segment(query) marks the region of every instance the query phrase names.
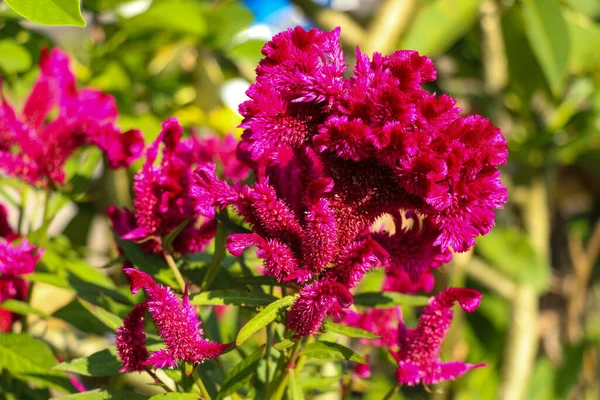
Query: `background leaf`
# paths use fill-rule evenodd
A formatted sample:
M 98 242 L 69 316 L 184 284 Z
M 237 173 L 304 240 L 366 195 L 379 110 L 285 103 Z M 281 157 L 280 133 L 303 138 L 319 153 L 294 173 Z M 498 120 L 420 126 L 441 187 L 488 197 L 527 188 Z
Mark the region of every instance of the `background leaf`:
M 28 70 L 32 64 L 32 59 L 27 49 L 11 40 L 0 40 L 0 70 L 7 74 L 12 74 Z
M 325 341 L 316 341 L 305 346 L 301 353 L 305 356 L 320 359 L 324 359 L 343 360 L 352 361 L 363 364 L 366 362 L 365 358 L 346 347 L 338 343 Z
M 226 289 L 224 290 L 215 290 L 202 292 L 196 295 L 190 300 L 191 304 L 200 305 L 224 305 L 247 306 L 266 306 L 277 300 L 276 297 L 257 291 L 250 292 L 245 290 Z
M 523 0 L 523 9 L 525 17 L 526 31 L 530 44 L 540 64 L 548 82 L 554 94 L 557 95 L 562 92 L 568 69 L 570 45 L 568 29 L 560 8 L 556 0 Z
M 250 336 L 270 323 L 276 318 L 280 311 L 287 308 L 294 302 L 295 298 L 294 296 L 287 296 L 270 304 L 257 314 L 244 325 L 239 332 L 236 339 L 236 345 L 239 346 L 245 342 Z
M 53 367 L 54 370 L 73 372 L 81 375 L 90 376 L 117 376 L 122 366 L 116 352 L 116 348 L 114 346 L 95 353 L 87 357 L 76 358 L 68 362 L 61 363 Z
M 15 11 L 22 16 L 34 22 L 45 25 L 56 26 L 66 26 L 84 27 L 86 23 L 82 16 L 80 8 L 80 4 L 79 0 L 6 0 L 6 3 Z

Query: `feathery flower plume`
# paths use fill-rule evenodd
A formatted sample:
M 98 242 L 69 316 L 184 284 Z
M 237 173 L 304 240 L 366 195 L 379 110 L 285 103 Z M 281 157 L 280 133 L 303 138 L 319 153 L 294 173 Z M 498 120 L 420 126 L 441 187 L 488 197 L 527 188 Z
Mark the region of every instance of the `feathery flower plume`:
M 188 301 L 187 287 L 182 301 L 173 293 L 169 287 L 164 287 L 156 283 L 151 276 L 142 271 L 127 267 L 124 271 L 130 279 L 131 292 L 135 294 L 139 289 L 144 289 L 147 296 L 146 309 L 151 313 L 158 332 L 166 345 L 166 349 L 159 350 L 151 353 L 144 364 L 151 365 L 155 368 L 175 368 L 179 362 L 189 362 L 196 365 L 220 355 L 229 345 L 209 341 L 202 337 L 203 331 L 200 327 L 200 322 L 194 308 Z M 129 333 L 124 339 L 133 338 L 137 341 L 142 336 L 132 330 L 135 334 Z M 133 344 L 121 343 L 122 348 L 133 348 Z M 131 356 L 122 360 L 126 369 L 125 360 L 131 361 Z M 139 361 L 143 357 L 139 356 L 135 361 Z
M 194 253 L 203 249 L 216 232 L 216 223 L 210 220 L 197 227 L 196 222 L 200 214 L 194 211 L 195 203 L 190 196 L 190 184 L 193 165 L 199 161 L 198 156 L 206 156 L 207 150 L 199 151 L 200 142 L 195 138 L 182 140 L 183 129 L 175 117 L 162 122 L 162 130 L 157 138 L 146 151 L 146 160 L 141 171 L 134 177 L 134 210 L 119 210 L 112 205 L 107 212 L 115 230 L 123 239 L 132 240 L 152 239 L 144 241 L 141 245 L 146 251 L 161 255 L 163 250 L 161 239 L 191 217 L 190 221 L 173 241 L 173 249 L 181 254 Z M 162 147 L 162 156 L 159 163 L 155 165 L 160 148 Z
M 423 312 L 416 327 L 411 329 L 406 328 L 401 321 L 398 343 L 400 347 L 398 352 L 390 351 L 394 358 L 398 361 L 398 365 L 395 376 L 397 381 L 401 384 L 411 386 L 421 383 L 432 384 L 447 380 L 452 380 L 463 375 L 470 370 L 482 367 L 487 364 L 470 364 L 458 361 L 442 363 L 440 359 L 440 352 L 442 343 L 450 327 L 453 316 L 452 307 L 456 301 L 465 312 L 472 312 L 479 306 L 481 299 L 481 293 L 473 289 L 461 288 L 448 288 L 434 297 L 433 297 Z
M 91 88 L 77 89 L 75 78 L 69 66 L 69 57 L 59 49 L 42 50 L 40 63 L 41 73 L 18 116 L 2 94 L 0 81 L 0 169 L 10 176 L 16 177 L 34 185 L 50 187 L 54 182 L 64 184 L 65 174 L 63 167 L 68 158 L 81 146 L 94 145 L 101 149 L 107 157 L 109 166 L 115 168 L 127 166 L 140 156 L 143 146 L 143 140 L 140 132 L 135 130 L 122 133 L 115 125 L 118 114 L 114 98 L 100 91 Z M 45 121 L 56 106 L 59 114 L 50 122 Z
M 123 367 L 118 372 L 126 372 L 143 371 L 147 365 L 146 363 L 149 357 L 149 353 L 146 347 L 146 336 L 144 330 L 144 315 L 146 308 L 146 303 L 142 303 L 136 305 L 124 320 L 124 325 L 117 329 L 115 337 L 117 351 Z
M 496 168 L 507 161 L 506 142 L 498 129 L 481 116 L 461 117 L 451 96 L 434 96 L 422 88 L 422 84 L 436 80 L 436 73 L 432 60 L 413 51 L 398 51 L 386 56 L 376 53 L 371 58 L 357 50 L 357 63 L 350 78 L 344 77 L 345 59 L 339 44 L 339 29 L 329 32 L 298 27 L 278 34 L 264 46 L 256 81 L 247 92 L 250 99 L 240 106 L 244 130 L 237 155 L 255 170 L 256 180 L 252 186 L 231 185 L 217 178 L 214 165 L 207 164 L 198 166 L 191 192 L 196 201 L 196 211 L 207 217 L 214 218 L 216 208 L 231 205 L 250 227 L 253 233 L 230 235 L 226 246 L 233 255 L 240 255 L 245 247 L 256 246 L 258 256 L 264 260 L 265 273 L 280 281 L 290 281 L 304 286 L 288 315 L 288 324 L 299 336 L 316 333 L 326 316 L 338 316 L 354 302 L 350 291 L 371 268 L 385 267 L 389 277 L 386 283 L 388 289 L 410 292 L 433 287 L 431 270 L 450 260 L 450 250 L 465 251 L 474 244 L 474 237 L 489 232 L 494 222 L 494 209 L 501 208 L 507 195 Z M 396 217 L 397 233 L 371 232 L 372 225 L 384 213 Z M 413 229 L 402 227 L 405 218 L 413 220 Z

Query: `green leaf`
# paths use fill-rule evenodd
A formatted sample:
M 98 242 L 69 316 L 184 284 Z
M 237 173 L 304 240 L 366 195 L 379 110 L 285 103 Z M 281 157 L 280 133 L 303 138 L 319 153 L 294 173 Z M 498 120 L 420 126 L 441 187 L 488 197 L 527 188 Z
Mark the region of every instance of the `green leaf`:
M 392 308 L 399 305 L 406 306 L 423 306 L 428 304 L 429 298 L 425 296 L 408 295 L 391 292 L 368 292 L 366 293 L 361 293 L 354 296 L 354 304 L 356 305 L 381 308 Z
M 559 95 L 562 91 L 568 70 L 570 45 L 569 40 L 569 32 L 558 2 L 554 0 L 523 0 L 523 10 L 527 37 L 535 55 L 554 94 Z
M 183 229 L 191 222 L 192 218 L 193 217 L 188 217 L 183 221 L 176 227 L 165 236 L 163 240 L 163 247 L 167 249 L 171 249 L 171 246 L 176 237 L 180 234 Z
M 241 363 L 237 364 L 231 371 L 226 378 L 217 396 L 217 400 L 221 400 L 243 387 L 248 383 L 254 373 L 256 372 L 258 364 L 263 356 L 265 345 L 263 345 L 247 357 L 243 359 Z
M 187 0 L 174 0 L 166 2 L 154 2 L 152 6 L 146 12 L 131 19 L 126 23 L 127 27 L 133 30 L 138 30 L 143 29 L 165 31 L 192 34 L 198 36 L 204 35 L 206 31 L 206 24 L 201 5 L 195 1 Z
M 116 315 L 98 306 L 79 298 L 78 300 L 80 304 L 101 322 L 105 324 L 108 328 L 116 331 L 117 328 L 123 325 L 123 320 Z
M 24 47 L 16 43 L 12 40 L 0 40 L 0 69 L 4 71 L 7 74 L 12 74 L 25 71 L 31 67 L 32 61 L 31 55 L 29 53 Z
M 6 0 L 6 2 L 12 9 L 25 18 L 40 24 L 52 26 L 66 26 L 85 27 L 86 23 L 82 16 L 80 8 L 80 4 L 79 0 Z
M 295 370 L 291 368 L 288 372 L 289 376 L 288 386 L 287 387 L 288 397 L 292 400 L 304 400 L 304 394 L 302 388 L 298 382 Z
M 123 251 L 126 259 L 133 263 L 137 267 L 153 276 L 156 280 L 173 287 L 177 287 L 179 286 L 166 262 L 155 255 L 144 252 L 142 248 L 134 242 L 122 239 L 113 231 L 116 242 Z
M 148 400 L 198 400 L 198 397 L 199 398 L 197 394 L 189 393 L 178 393 L 172 392 L 174 393 L 165 393 L 153 396 Z
M 34 308 L 29 304 L 25 302 L 13 299 L 8 299 L 1 303 L 0 302 L 0 307 L 15 313 L 23 315 L 27 315 L 31 314 L 39 316 L 43 318 L 47 318 L 48 314 L 40 310 Z
M 571 47 L 569 68 L 574 73 L 580 73 L 594 70 L 600 67 L 600 53 L 598 50 L 600 47 L 600 25 L 594 22 L 590 19 L 578 13 L 570 11 L 564 11 L 563 14 L 566 20 L 568 28 Z
M 281 351 L 288 348 L 293 346 L 295 343 L 295 342 L 289 339 L 286 339 L 274 344 L 273 347 L 278 350 Z
M 275 297 L 258 291 L 252 292 L 244 290 L 226 289 L 224 290 L 218 290 L 202 292 L 196 295 L 190 300 L 191 304 L 198 305 L 224 305 L 247 306 L 267 306 L 278 299 Z
M 540 258 L 531 245 L 528 236 L 524 233 L 516 229 L 509 229 L 498 227 L 493 230 L 485 236 L 478 238 L 476 249 L 485 258 L 516 282 L 520 284 L 527 284 L 541 292 L 547 288 L 550 282 L 551 272 L 551 266 Z
M 83 357 L 59 364 L 51 368 L 54 370 L 73 372 L 81 375 L 90 376 L 117 376 L 122 366 L 120 360 L 119 360 L 114 346 L 107 349 L 102 350 L 93 354 L 88 357 Z
M 273 321 L 282 310 L 287 308 L 294 302 L 295 298 L 294 296 L 287 296 L 270 304 L 257 314 L 244 325 L 239 332 L 236 339 L 236 346 L 240 346 L 242 344 L 253 334 Z
M 352 338 L 375 339 L 381 338 L 377 335 L 373 333 L 359 328 L 351 327 L 345 325 L 334 323 L 329 321 L 325 321 L 323 325 L 326 331 L 341 334 Z
M 60 397 L 60 400 L 148 400 L 148 397 L 136 393 L 130 392 L 121 391 L 113 390 L 103 390 L 97 389 L 95 390 L 89 391 L 75 394 L 64 397 Z
M 463 0 L 457 1 L 438 0 L 426 3 L 418 12 L 399 46 L 402 49 L 413 49 L 429 56 L 434 57 L 446 51 L 463 36 L 469 31 L 479 16 L 479 8 L 482 0 Z
M 253 14 L 246 8 L 240 4 L 232 3 L 217 3 L 214 7 L 208 8 L 206 16 L 209 29 L 209 36 L 208 41 L 210 46 L 220 50 L 227 46 L 235 37 L 239 33 L 248 27 L 252 22 L 254 18 Z
M 323 359 L 346 360 L 364 364 L 366 362 L 365 358 L 346 347 L 340 344 L 334 342 L 320 341 L 316 341 L 305 346 L 301 353 L 306 356 L 319 359 Z
M 226 242 L 227 231 L 225 227 L 222 223 L 218 223 L 215 239 L 215 249 L 210 263 L 208 266 L 207 271 L 205 275 L 201 284 L 201 288 L 204 290 L 208 289 L 214 280 L 222 266 L 226 253 L 226 247 L 225 240 Z M 221 212 L 225 213 L 226 211 Z
M 53 371 L 51 368 L 57 364 L 56 359 L 50 349 L 45 343 L 26 334 L 14 334 L 8 333 L 0 335 L 0 367 L 7 370 L 13 375 L 23 380 L 28 381 L 41 388 L 52 388 L 65 393 L 73 392 L 73 387 L 65 373 L 61 371 Z

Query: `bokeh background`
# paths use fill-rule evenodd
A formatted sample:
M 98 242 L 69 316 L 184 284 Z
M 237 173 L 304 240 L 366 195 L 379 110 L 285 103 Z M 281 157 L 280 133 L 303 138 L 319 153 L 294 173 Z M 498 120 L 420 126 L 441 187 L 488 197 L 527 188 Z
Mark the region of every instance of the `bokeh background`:
M 236 127 L 241 120 L 236 110 L 254 76 L 262 45 L 275 33 L 296 25 L 325 29 L 342 28 L 341 40 L 350 64 L 357 44 L 365 53 L 414 49 L 434 59 L 439 79 L 427 89 L 455 96 L 465 113 L 478 112 L 500 127 L 509 142 L 509 163 L 503 170 L 503 180 L 509 189 L 509 203 L 498 213 L 496 229 L 479 241 L 473 252 L 457 255 L 452 263 L 436 271 L 436 289 L 455 284 L 477 288 L 485 294 L 480 310 L 469 316 L 458 314 L 442 353 L 445 359 L 485 360 L 489 367 L 473 371 L 460 380 L 430 388 L 403 389 L 400 396 L 407 399 L 585 399 L 600 399 L 600 89 L 600 0 L 248 0 L 244 1 L 144 0 L 82 0 L 86 28 L 47 27 L 24 20 L 0 1 L 0 73 L 4 81 L 4 95 L 20 105 L 37 75 L 40 49 L 58 45 L 72 55 L 80 85 L 94 86 L 115 95 L 120 111 L 119 126 L 142 129 L 147 142 L 157 137 L 161 121 L 172 115 L 197 132 L 240 133 Z M 129 171 L 110 172 L 98 167 L 91 176 L 92 186 L 62 210 L 50 229 L 61 233 L 86 254 L 86 263 L 109 270 L 114 247 L 104 213 L 108 204 L 130 205 L 130 179 L 138 164 Z M 101 327 L 80 318 L 80 324 L 66 324 L 60 315 L 78 315 L 72 292 L 36 283 L 33 299 L 36 307 L 57 318 L 34 319 L 39 333 L 67 358 L 88 355 L 107 344 Z M 391 365 L 375 365 L 373 378 L 355 386 L 346 399 L 380 399 L 391 385 Z M 340 399 L 335 380 L 306 389 L 316 398 Z M 11 198 L 10 188 L 0 181 L 0 193 Z M 117 377 L 110 382 L 112 387 L 130 384 Z M 216 329 L 236 323 L 225 319 Z M 28 207 L 39 207 L 33 199 Z

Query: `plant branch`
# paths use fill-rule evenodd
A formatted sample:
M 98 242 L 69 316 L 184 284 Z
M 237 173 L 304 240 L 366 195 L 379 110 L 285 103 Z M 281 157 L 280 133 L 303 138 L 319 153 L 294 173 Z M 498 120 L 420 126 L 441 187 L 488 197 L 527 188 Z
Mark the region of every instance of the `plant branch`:
M 517 285 L 510 279 L 500 272 L 489 266 L 478 257 L 473 257 L 469 263 L 466 271 L 470 278 L 475 280 L 504 297 L 508 299 L 511 299 L 516 291 Z
M 369 24 L 364 43 L 364 51 L 368 54 L 375 52 L 388 53 L 394 50 L 397 46 L 399 39 L 408 26 L 416 8 L 416 0 L 384 0 L 378 8 L 374 17 Z
M 145 371 L 154 379 L 156 383 L 160 385 L 165 391 L 169 392 L 173 392 L 173 390 L 168 387 L 150 368 L 147 368 Z
M 165 247 L 163 249 L 163 254 L 168 265 L 174 274 L 176 280 L 182 292 L 184 292 L 186 285 L 184 280 L 179 270 L 169 248 Z
M 196 367 L 194 367 L 192 372 L 195 382 L 199 389 L 202 397 L 205 400 L 211 400 L 211 398 L 198 373 Z

